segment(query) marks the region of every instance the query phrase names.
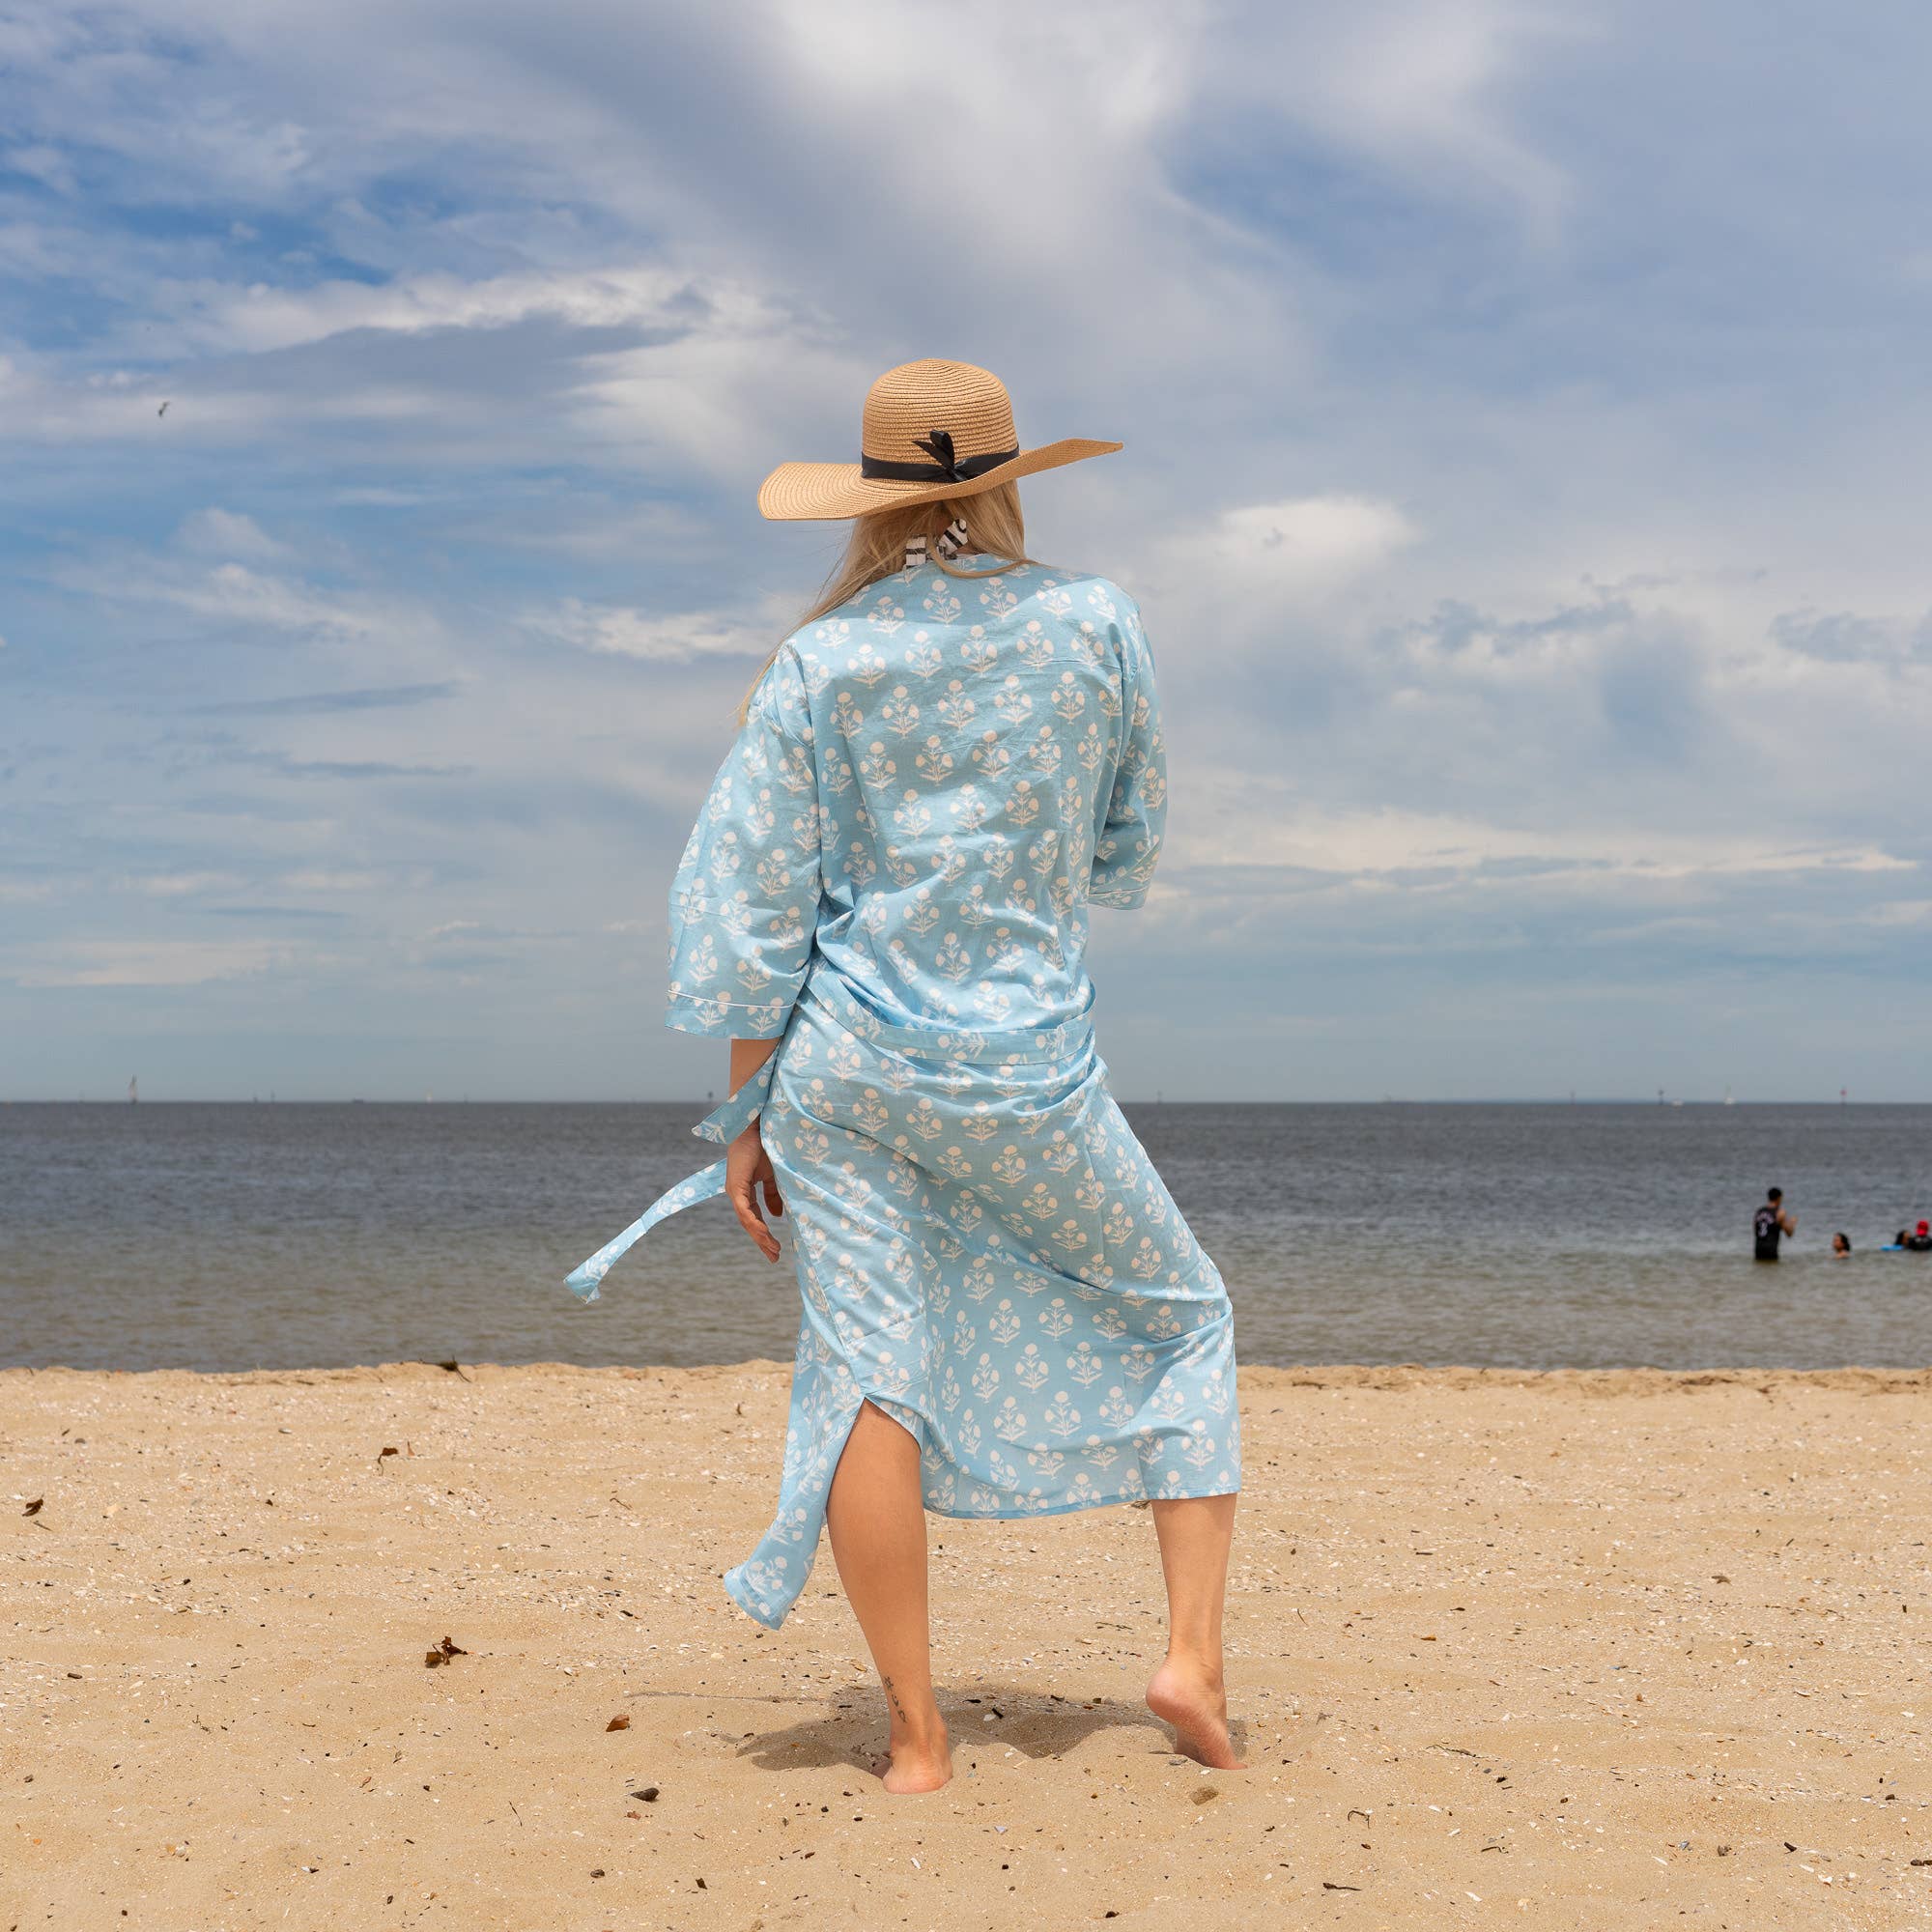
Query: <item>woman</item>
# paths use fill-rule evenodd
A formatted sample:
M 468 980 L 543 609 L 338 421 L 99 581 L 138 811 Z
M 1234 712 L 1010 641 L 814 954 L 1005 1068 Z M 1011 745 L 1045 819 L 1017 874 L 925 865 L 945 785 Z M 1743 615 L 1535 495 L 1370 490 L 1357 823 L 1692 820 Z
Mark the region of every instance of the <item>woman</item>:
M 729 1100 L 696 1130 L 729 1146 L 724 1160 L 674 1189 L 571 1279 L 589 1297 L 615 1256 L 663 1215 L 722 1190 L 768 1260 L 781 1251 L 761 1211 L 792 1216 L 803 1305 L 779 1513 L 756 1550 L 724 1579 L 734 1602 L 776 1629 L 807 1582 L 822 1525 L 887 1693 L 892 1727 L 887 1790 L 931 1791 L 951 1776 L 947 1733 L 931 1689 L 924 1513 L 1014 1519 L 1151 1498 L 1169 1600 L 1169 1644 L 1147 1699 L 1193 1757 L 1232 1770 L 1223 1679 L 1221 1617 L 1240 1463 L 1232 1324 L 1226 1292 L 1107 1091 L 1090 1019 L 1094 991 L 1082 964 L 1090 905 L 1140 905 L 1158 856 L 1165 810 L 1163 745 L 1152 661 L 1133 600 L 1107 580 L 1028 559 L 1015 479 L 1121 447 L 1074 440 L 1022 452 L 1004 386 L 972 365 L 925 360 L 889 371 L 867 397 L 860 464 L 784 464 L 760 488 L 767 519 L 856 519 L 848 549 L 818 604 L 761 669 L 681 862 L 672 895 L 668 1025 L 730 1039 Z

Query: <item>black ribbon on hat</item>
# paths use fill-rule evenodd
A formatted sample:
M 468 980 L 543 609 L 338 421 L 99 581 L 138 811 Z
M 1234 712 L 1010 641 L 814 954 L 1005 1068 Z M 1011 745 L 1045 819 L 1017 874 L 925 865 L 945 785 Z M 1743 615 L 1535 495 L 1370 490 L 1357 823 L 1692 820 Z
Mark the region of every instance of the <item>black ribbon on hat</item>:
M 929 453 L 934 460 L 929 463 L 897 463 L 862 454 L 861 470 L 865 480 L 925 481 L 969 481 L 1018 457 L 1018 448 L 964 458 L 956 458 L 951 432 L 939 428 L 914 440 L 917 445 Z

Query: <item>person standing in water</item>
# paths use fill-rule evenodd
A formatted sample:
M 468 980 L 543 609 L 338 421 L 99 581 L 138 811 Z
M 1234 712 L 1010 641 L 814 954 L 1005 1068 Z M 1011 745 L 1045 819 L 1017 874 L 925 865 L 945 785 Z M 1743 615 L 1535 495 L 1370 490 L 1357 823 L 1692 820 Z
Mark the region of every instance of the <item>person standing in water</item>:
M 1769 1189 L 1766 1201 L 1756 1211 L 1753 1224 L 1754 1259 L 1759 1262 L 1777 1262 L 1779 1258 L 1779 1242 L 1782 1236 L 1796 1236 L 1796 1218 L 1782 1208 L 1782 1189 L 1774 1185 Z
M 803 1305 L 777 1514 L 756 1548 L 723 1578 L 730 1598 L 766 1628 L 778 1629 L 805 1587 L 823 1530 L 883 1685 L 890 1725 L 886 1789 L 929 1792 L 952 1776 L 947 1730 L 932 1687 L 925 1515 L 1023 1520 L 1125 1502 L 1150 1501 L 1168 1598 L 1167 1646 L 1146 1699 L 1194 1759 L 1232 1771 L 1221 1627 L 1240 1464 L 1233 1326 L 1227 1291 L 1110 1094 L 1093 1031 L 1094 989 L 1083 963 L 1091 907 L 1139 907 L 1161 851 L 1168 787 L 1153 655 L 1132 596 L 1105 577 L 1028 557 L 1016 479 L 1121 447 L 1074 440 L 1022 451 L 1005 386 L 977 366 L 928 359 L 887 372 L 867 396 L 858 463 L 785 463 L 766 478 L 757 500 L 769 520 L 853 520 L 849 544 L 823 595 L 760 670 L 677 870 L 670 916 L 669 1026 L 729 1041 L 729 1099 L 697 1131 L 729 1149 L 724 1161 L 681 1183 L 571 1277 L 586 1299 L 621 1251 L 665 1214 L 722 1191 L 768 1261 L 781 1253 L 765 1214 L 789 1216 Z

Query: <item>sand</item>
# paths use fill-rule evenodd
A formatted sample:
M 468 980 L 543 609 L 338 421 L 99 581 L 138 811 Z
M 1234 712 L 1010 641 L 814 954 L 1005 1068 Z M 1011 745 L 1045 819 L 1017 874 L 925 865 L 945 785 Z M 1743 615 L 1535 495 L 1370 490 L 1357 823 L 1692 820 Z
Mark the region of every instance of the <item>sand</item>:
M 775 1494 L 787 1381 L 781 1366 L 687 1371 L 405 1366 L 292 1375 L 0 1373 L 0 1602 L 9 1631 L 0 1691 L 0 1927 L 240 1928 L 1184 1925 L 1860 1928 L 1932 1924 L 1932 1663 L 1926 1655 L 1932 1373 L 1517 1374 L 1446 1370 L 1243 1370 L 1247 1472 L 1228 1616 L 1232 1699 L 1251 1769 L 1212 1775 L 1178 1757 L 1138 1700 L 1160 1648 L 1160 1582 L 1149 1513 L 1121 1507 L 1032 1523 L 932 1522 L 938 1677 L 956 1746 L 956 1779 L 937 1797 L 890 1800 L 864 1768 L 884 1738 L 883 1712 L 827 1550 L 785 1630 L 766 1634 L 728 1604 L 717 1577 L 752 1546 Z M 448 1635 L 461 1654 L 431 1669 L 424 1653 Z

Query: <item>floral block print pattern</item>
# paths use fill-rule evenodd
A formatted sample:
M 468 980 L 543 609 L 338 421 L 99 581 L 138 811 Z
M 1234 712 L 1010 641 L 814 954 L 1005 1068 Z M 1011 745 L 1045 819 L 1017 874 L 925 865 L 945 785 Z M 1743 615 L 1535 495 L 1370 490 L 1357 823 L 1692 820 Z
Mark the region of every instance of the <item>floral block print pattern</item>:
M 778 1625 L 810 1575 L 833 1472 L 862 1401 L 870 1399 L 920 1441 L 924 1506 L 947 1516 L 1027 1518 L 1121 1501 L 1231 1492 L 1239 1487 L 1239 1432 L 1231 1317 L 1225 1289 L 1109 1093 L 1088 1025 L 952 1042 L 971 1058 L 940 1059 L 904 1030 L 837 1009 L 837 991 L 811 983 L 781 1048 L 761 1127 L 794 1228 L 804 1302 L 778 1516 L 752 1557 L 724 1578 L 732 1598 L 761 1622 Z
M 753 1554 L 724 1578 L 733 1600 L 765 1625 L 780 1625 L 810 1574 L 833 1475 L 861 1404 L 870 1399 L 919 1440 L 926 1507 L 948 1515 L 1018 1518 L 1135 1499 L 1227 1493 L 1240 1486 L 1233 1327 L 1225 1289 L 1108 1092 L 1090 1019 L 1094 991 L 1084 965 L 1090 905 L 1140 905 L 1159 857 L 1166 807 L 1165 763 L 1152 655 L 1132 599 L 1107 580 L 1035 564 L 964 579 L 910 554 L 905 568 L 785 640 L 695 824 L 672 888 L 668 1025 L 723 1037 L 779 1038 L 774 1059 L 697 1131 L 725 1139 L 756 1112 L 791 1219 L 803 1303 L 779 1512 Z M 717 1165 L 666 1197 L 571 1278 L 584 1295 L 645 1227 L 723 1185 Z
M 1166 810 L 1166 770 L 1151 654 L 1134 602 L 1109 581 L 1024 565 L 993 579 L 955 579 L 928 561 L 874 585 L 781 647 L 694 829 L 673 884 L 668 1023 L 683 1030 L 738 1037 L 778 1037 L 815 954 L 888 1020 L 917 1025 L 1007 1028 L 1054 1023 L 1086 1012 L 1093 993 L 1082 963 L 1090 904 L 1131 909 L 1143 901 L 1158 859 Z

